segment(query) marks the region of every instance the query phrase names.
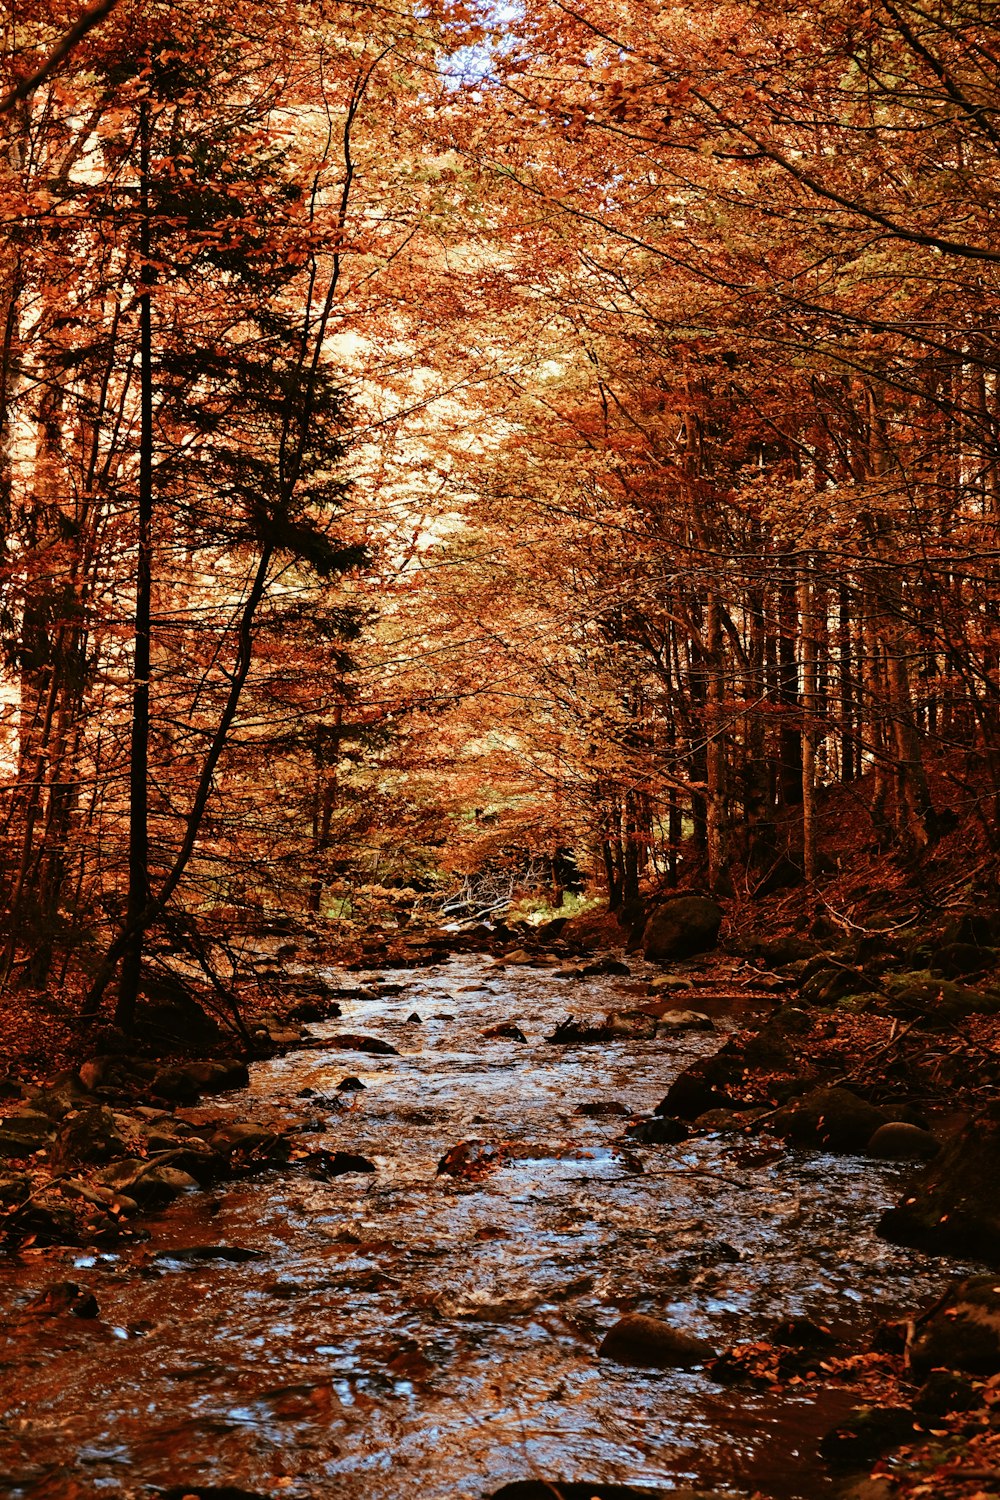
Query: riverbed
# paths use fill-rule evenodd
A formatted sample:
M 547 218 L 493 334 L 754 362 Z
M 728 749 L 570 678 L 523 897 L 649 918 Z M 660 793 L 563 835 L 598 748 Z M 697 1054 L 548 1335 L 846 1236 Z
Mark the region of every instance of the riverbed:
M 778 1318 L 807 1314 L 855 1343 L 867 1326 L 941 1290 L 948 1268 L 874 1236 L 877 1215 L 896 1197 L 904 1168 L 852 1158 L 779 1151 L 723 1134 L 665 1147 L 623 1140 L 623 1116 L 578 1114 L 581 1104 L 651 1112 L 676 1074 L 742 1019 L 716 1006 L 716 1031 L 564 1048 L 543 1040 L 569 1013 L 586 1018 L 636 1002 L 642 987 L 625 976 L 566 981 L 545 968 L 497 967 L 481 956 L 458 956 L 434 968 L 381 975 L 319 971 L 327 982 L 353 990 L 339 1018 L 310 1028 L 317 1042 L 358 1031 L 391 1043 L 400 1055 L 378 1056 L 320 1045 L 252 1065 L 250 1088 L 211 1101 L 211 1112 L 295 1126 L 303 1163 L 187 1197 L 157 1218 L 150 1242 L 106 1251 L 29 1251 L 0 1267 L 4 1322 L 0 1343 L 0 1493 L 14 1500 L 117 1500 L 224 1484 L 287 1500 L 478 1500 L 516 1478 L 625 1482 L 660 1493 L 691 1483 L 788 1500 L 818 1500 L 830 1487 L 815 1442 L 853 1404 L 849 1391 L 755 1392 L 723 1388 L 702 1371 L 640 1371 L 598 1358 L 599 1338 L 624 1311 L 650 1312 L 722 1347 L 761 1336 Z M 69 1277 L 96 1295 L 100 1317 L 20 1321 L 15 1314 L 44 1284 Z M 502 1164 L 469 1182 L 436 1173 L 442 1154 L 461 1140 L 512 1144 Z M 305 1154 L 323 1150 L 362 1154 L 377 1170 L 314 1180 Z M 483 1029 L 515 1021 L 528 1040 L 483 1037 Z M 336 1085 L 351 1074 L 365 1087 L 341 1093 Z

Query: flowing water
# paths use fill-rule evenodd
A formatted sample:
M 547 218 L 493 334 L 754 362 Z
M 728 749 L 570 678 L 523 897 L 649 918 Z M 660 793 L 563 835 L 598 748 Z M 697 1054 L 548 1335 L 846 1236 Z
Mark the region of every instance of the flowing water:
M 542 968 L 497 970 L 481 957 L 458 957 L 434 969 L 396 974 L 381 992 L 370 976 L 323 976 L 370 992 L 343 1004 L 344 1018 L 312 1027 L 315 1038 L 360 1031 L 392 1042 L 400 1057 L 327 1050 L 298 1051 L 254 1065 L 250 1089 L 209 1101 L 204 1112 L 307 1125 L 302 1147 L 364 1153 L 378 1171 L 318 1182 L 295 1166 L 189 1196 L 159 1218 L 152 1247 L 39 1255 L 0 1269 L 0 1494 L 13 1500 L 79 1500 L 153 1495 L 172 1486 L 229 1485 L 288 1499 L 387 1500 L 481 1497 L 517 1477 L 626 1481 L 656 1491 L 696 1482 L 793 1500 L 816 1500 L 828 1487 L 815 1441 L 852 1403 L 848 1392 L 773 1394 L 721 1388 L 700 1371 L 638 1371 L 597 1358 L 596 1343 L 623 1310 L 654 1313 L 722 1346 L 761 1335 L 776 1318 L 805 1313 L 854 1338 L 878 1313 L 896 1313 L 943 1285 L 945 1267 L 877 1240 L 871 1226 L 897 1191 L 901 1168 L 826 1155 L 770 1154 L 722 1135 L 667 1148 L 622 1142 L 623 1119 L 576 1114 L 580 1104 L 617 1100 L 636 1113 L 651 1111 L 681 1067 L 720 1044 L 718 1034 L 692 1033 L 664 1040 L 559 1048 L 543 1040 L 570 1008 L 580 1017 L 635 1003 L 639 988 L 627 979 L 560 980 Z M 29 1332 L 11 1316 L 42 1284 L 69 1277 L 97 1294 L 100 1319 L 32 1319 Z M 521 1142 L 523 1151 L 476 1183 L 435 1175 L 443 1152 L 468 1139 Z M 183 1250 L 212 1244 L 258 1252 L 244 1263 L 183 1258 Z M 483 1027 L 516 1020 L 528 1043 L 481 1037 Z M 336 1084 L 353 1073 L 366 1089 L 338 1097 Z

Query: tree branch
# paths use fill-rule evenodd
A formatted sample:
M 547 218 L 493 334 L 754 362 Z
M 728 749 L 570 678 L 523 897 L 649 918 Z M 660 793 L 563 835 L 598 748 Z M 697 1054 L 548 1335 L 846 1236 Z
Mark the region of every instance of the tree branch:
M 110 14 L 119 0 L 97 0 L 97 3 L 85 10 L 74 25 L 66 32 L 46 59 L 34 73 L 22 80 L 0 98 L 0 116 L 10 112 L 17 104 L 30 96 L 61 64 L 90 31 Z

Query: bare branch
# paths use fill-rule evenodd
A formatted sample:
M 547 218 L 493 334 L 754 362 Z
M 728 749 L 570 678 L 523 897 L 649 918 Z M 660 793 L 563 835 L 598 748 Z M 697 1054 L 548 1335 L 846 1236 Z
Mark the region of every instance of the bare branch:
M 115 9 L 119 0 L 99 0 L 85 10 L 74 25 L 63 36 L 46 59 L 34 73 L 22 80 L 0 98 L 0 116 L 10 112 L 17 104 L 30 96 L 61 64 L 86 35 Z

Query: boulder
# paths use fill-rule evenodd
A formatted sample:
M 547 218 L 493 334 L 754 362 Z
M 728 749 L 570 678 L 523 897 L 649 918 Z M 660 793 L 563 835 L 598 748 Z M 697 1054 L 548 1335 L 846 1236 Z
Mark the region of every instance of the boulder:
M 648 918 L 643 933 L 643 953 L 648 960 L 664 965 L 716 948 L 723 915 L 722 910 L 714 900 L 704 896 L 684 895 L 655 908 Z
M 70 1314 L 82 1319 L 96 1318 L 99 1313 L 98 1303 L 93 1294 L 82 1289 L 71 1280 L 48 1284 L 27 1305 L 25 1311 L 33 1317 L 50 1317 Z
M 139 1159 L 125 1159 L 102 1169 L 95 1175 L 100 1183 L 118 1193 L 124 1193 L 145 1209 L 162 1207 L 174 1201 L 182 1192 L 199 1187 L 197 1180 L 187 1172 L 167 1164 L 153 1163 Z
M 901 1014 L 923 1016 L 929 1024 L 946 1025 L 974 1014 L 995 1014 L 1000 1008 L 1000 995 L 993 991 L 983 991 L 934 975 L 929 969 L 885 977 L 883 982 Z
M 64 1162 L 84 1162 L 101 1163 L 125 1155 L 129 1148 L 111 1110 L 103 1106 L 96 1106 L 72 1113 L 65 1118 L 58 1132 L 58 1154 Z
M 335 1153 L 319 1153 L 318 1173 L 323 1177 L 328 1178 L 350 1174 L 371 1174 L 377 1171 L 376 1165 L 365 1156 L 337 1150 Z
M 939 1368 L 932 1370 L 913 1400 L 913 1408 L 923 1419 L 941 1417 L 950 1413 L 970 1411 L 982 1405 L 985 1393 L 982 1386 L 977 1387 L 969 1378 L 951 1369 Z
M 611 956 L 606 956 L 583 965 L 582 972 L 583 977 L 613 976 L 630 977 L 631 971 L 627 964 Z
M 222 1058 L 184 1063 L 181 1068 L 193 1082 L 202 1090 L 208 1092 L 223 1091 L 248 1086 L 250 1079 L 247 1065 L 243 1060 L 236 1058 Z
M 358 1034 L 341 1033 L 332 1037 L 324 1039 L 323 1045 L 332 1049 L 363 1052 L 375 1055 L 399 1056 L 397 1049 L 381 1039 Z
M 835 1152 L 862 1153 L 877 1130 L 889 1120 L 887 1114 L 846 1089 L 839 1087 L 820 1087 L 812 1090 L 776 1112 L 767 1124 L 768 1132 L 793 1144 L 814 1147 Z
M 841 1471 L 867 1468 L 885 1453 L 914 1438 L 915 1419 L 913 1411 L 904 1407 L 863 1407 L 857 1409 L 822 1438 L 819 1445 L 820 1454 L 831 1469 Z
M 991 1376 L 1000 1373 L 1000 1286 L 996 1275 L 978 1275 L 958 1283 L 924 1320 L 917 1324 L 907 1347 L 907 1362 L 915 1377 L 924 1378 L 934 1369 L 944 1368 L 976 1375 Z
M 714 1021 L 703 1013 L 691 1010 L 671 1010 L 657 1019 L 655 1029 L 656 1036 L 668 1036 L 694 1031 L 711 1031 L 715 1029 Z
M 643 1368 L 690 1368 L 704 1364 L 715 1356 L 715 1351 L 707 1341 L 659 1319 L 640 1314 L 631 1314 L 622 1318 L 605 1334 L 598 1351 L 600 1355 L 615 1362 Z
M 898 1161 L 932 1159 L 940 1149 L 940 1143 L 929 1131 L 904 1121 L 893 1121 L 880 1126 L 868 1142 L 867 1154 L 878 1159 Z
M 480 1035 L 486 1039 L 507 1039 L 526 1044 L 527 1038 L 520 1028 L 515 1023 L 500 1023 L 481 1030 Z
M 284 1159 L 288 1153 L 288 1145 L 279 1134 L 264 1127 L 250 1122 L 231 1122 L 223 1125 L 210 1136 L 209 1143 L 212 1151 L 228 1157 L 238 1154 L 247 1155 L 251 1154 L 268 1159 Z
M 709 1110 L 720 1108 L 733 1108 L 736 1102 L 727 1090 L 727 1085 L 736 1082 L 744 1070 L 727 1059 L 718 1056 L 701 1060 L 680 1073 L 656 1108 L 656 1115 L 673 1115 L 690 1121 Z
M 647 986 L 648 992 L 652 995 L 660 995 L 666 993 L 672 993 L 679 990 L 692 990 L 694 986 L 692 978 L 672 973 L 668 973 L 651 980 Z
M 978 1258 L 1000 1266 L 1000 1198 L 995 1187 L 1000 1178 L 1000 1103 L 995 1103 L 969 1121 L 965 1127 L 943 1143 L 938 1155 L 916 1176 L 909 1180 L 897 1205 L 884 1213 L 878 1225 L 878 1234 L 892 1242 L 910 1245 L 934 1253 Z
M 666 1116 L 655 1116 L 651 1119 L 643 1120 L 627 1127 L 625 1131 L 626 1138 L 641 1144 L 678 1144 L 688 1139 L 691 1131 L 679 1120 Z
M 831 1006 L 848 997 L 870 993 L 876 986 L 876 981 L 862 970 L 838 965 L 825 965 L 814 972 L 800 987 L 800 997 L 803 1003 L 821 1006 Z
M 199 1084 L 192 1078 L 183 1066 L 169 1066 L 158 1070 L 152 1082 L 152 1091 L 154 1095 L 171 1103 L 190 1104 L 196 1103 L 200 1097 L 201 1091 Z
M 46 1145 L 54 1132 L 54 1125 L 48 1116 L 38 1111 L 23 1109 L 0 1120 L 0 1158 L 18 1159 L 29 1156 Z
M 979 974 L 994 966 L 1000 956 L 997 949 L 974 944 L 957 942 L 942 945 L 933 951 L 930 965 L 932 972 L 950 978 L 959 978 L 963 976 Z

